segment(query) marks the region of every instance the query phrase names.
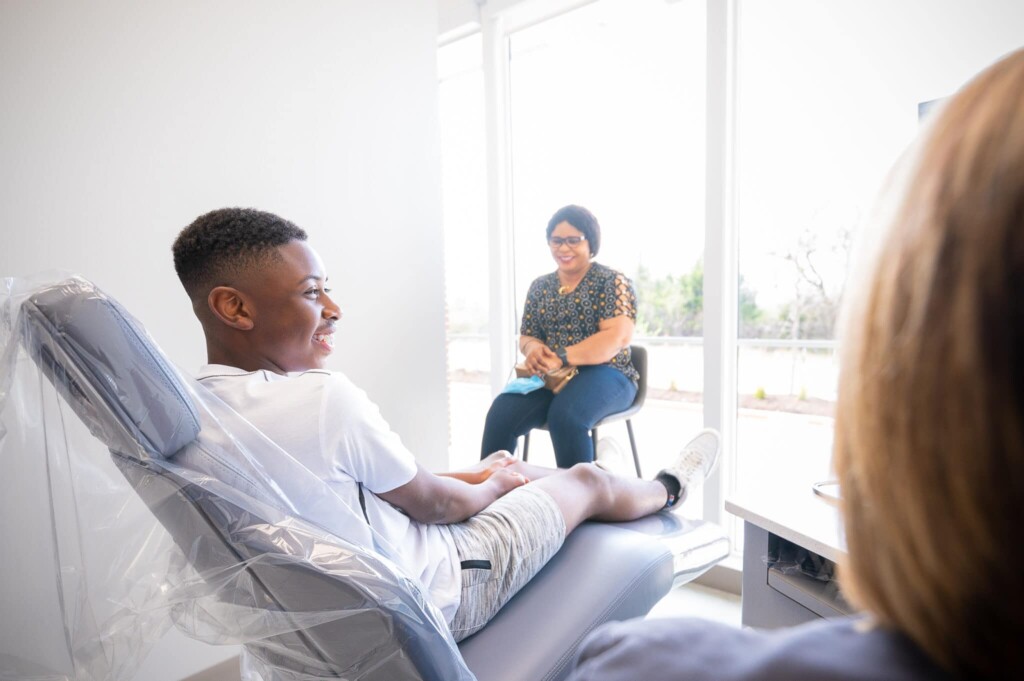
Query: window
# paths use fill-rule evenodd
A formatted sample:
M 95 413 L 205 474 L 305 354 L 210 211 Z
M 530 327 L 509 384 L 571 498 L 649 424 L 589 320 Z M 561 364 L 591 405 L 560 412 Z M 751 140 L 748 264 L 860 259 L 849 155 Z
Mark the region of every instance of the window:
M 450 465 L 452 469 L 468 466 L 478 460 L 483 421 L 491 398 L 488 376 L 490 371 L 488 316 L 488 250 L 486 170 L 486 147 L 483 82 L 481 63 L 481 35 L 475 34 L 438 49 L 440 127 L 442 156 L 443 217 L 444 221 L 449 403 Z
M 519 315 L 531 280 L 555 269 L 544 235 L 548 219 L 559 207 L 574 202 L 592 210 L 602 226 L 602 246 L 596 260 L 623 272 L 633 280 L 640 293 L 639 320 L 634 342 L 645 344 L 651 353 L 648 400 L 635 429 L 645 470 L 651 473 L 666 465 L 680 445 L 681 434 L 698 430 L 702 421 L 701 301 L 704 228 L 704 3 L 699 1 L 666 3 L 662 0 L 602 0 L 510 34 L 510 110 L 515 307 Z M 549 438 L 543 433 L 531 438 L 531 460 L 554 464 Z M 616 438 L 628 450 L 624 425 L 604 427 L 600 435 Z
M 838 369 L 835 317 L 845 294 L 858 284 L 846 279 L 863 221 L 889 169 L 920 129 L 918 105 L 947 96 L 988 64 L 1021 44 L 1024 4 L 990 0 L 975 3 L 865 0 L 552 0 L 546 3 L 500 3 L 504 9 L 481 8 L 482 34 L 441 49 L 443 63 L 461 49 L 463 66 L 440 69 L 449 301 L 453 463 L 475 461 L 483 419 L 493 391 L 483 375 L 502 381 L 510 366 L 494 366 L 504 347 L 512 357 L 518 325 L 498 335 L 483 319 L 520 315 L 527 287 L 534 278 L 554 268 L 542 237 L 549 216 L 562 205 L 575 202 L 591 208 L 602 224 L 604 241 L 598 260 L 631 276 L 639 289 L 641 314 L 635 341 L 649 346 L 651 392 L 636 429 L 645 472 L 655 472 L 703 422 L 727 433 L 721 488 L 707 490 L 704 517 L 729 524 L 721 503 L 737 485 L 757 485 L 776 469 L 798 465 L 812 477 L 828 478 Z M 538 462 L 552 461 L 549 440 L 539 435 L 530 444 Z M 733 548 L 743 546 L 736 522 Z M 601 433 L 622 437 L 614 424 Z M 556 16 L 530 14 L 572 8 Z M 689 502 L 695 516 L 701 502 Z

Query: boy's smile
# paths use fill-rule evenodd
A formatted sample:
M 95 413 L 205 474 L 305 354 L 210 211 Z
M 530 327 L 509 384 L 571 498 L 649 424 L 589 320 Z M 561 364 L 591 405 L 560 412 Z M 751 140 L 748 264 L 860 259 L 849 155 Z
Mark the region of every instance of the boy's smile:
M 248 345 L 252 352 L 250 359 L 262 368 L 282 373 L 322 368 L 333 349 L 335 324 L 341 318 L 342 312 L 329 295 L 330 289 L 326 288 L 327 275 L 319 255 L 304 241 L 295 240 L 277 248 L 280 259 L 275 259 L 257 274 L 246 288 L 245 293 L 252 317 L 253 326 L 248 332 Z

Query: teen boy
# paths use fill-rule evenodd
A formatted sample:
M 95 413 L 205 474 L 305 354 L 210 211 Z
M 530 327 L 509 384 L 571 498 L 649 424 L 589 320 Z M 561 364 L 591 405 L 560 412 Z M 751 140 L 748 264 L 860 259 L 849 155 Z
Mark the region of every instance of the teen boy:
M 715 432 L 704 431 L 684 448 L 675 465 L 649 481 L 619 477 L 589 463 L 558 471 L 527 464 L 501 451 L 470 470 L 436 475 L 422 468 L 381 417 L 376 406 L 341 373 L 324 370 L 341 312 L 327 287 L 327 272 L 303 230 L 274 214 L 234 207 L 204 214 L 183 230 L 173 245 L 175 268 L 206 334 L 208 362 L 197 377 L 208 388 L 331 487 L 355 509 L 363 500 L 367 522 L 398 551 L 396 559 L 409 575 L 419 579 L 451 627 L 457 641 L 479 630 L 559 549 L 566 535 L 586 519 L 629 521 L 675 505 L 710 473 L 717 460 L 719 442 Z

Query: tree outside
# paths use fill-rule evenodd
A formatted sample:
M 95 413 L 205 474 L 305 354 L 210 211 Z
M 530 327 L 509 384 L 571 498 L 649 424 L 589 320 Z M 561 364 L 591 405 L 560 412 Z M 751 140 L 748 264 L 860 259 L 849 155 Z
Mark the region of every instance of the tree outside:
M 740 339 L 755 339 L 826 340 L 833 339 L 853 240 L 851 229 L 841 228 L 828 238 L 809 228 L 801 232 L 793 244 L 772 254 L 791 273 L 792 295 L 786 302 L 768 309 L 762 308 L 757 302 L 757 292 L 748 286 L 741 275 L 739 279 L 738 306 L 738 334 Z M 638 298 L 637 336 L 701 337 L 703 333 L 703 261 L 699 258 L 687 274 L 653 277 L 648 269 L 641 265 L 634 279 Z
M 759 303 L 757 292 L 740 277 L 737 314 L 740 360 L 747 385 L 741 380 L 739 400 L 741 406 L 830 416 L 833 408 L 836 365 L 833 342 L 853 240 L 852 230 L 846 227 L 824 230 L 807 227 L 791 242 L 770 255 L 778 261 L 782 278 L 791 282 L 791 293 L 783 302 L 763 308 Z M 663 347 L 663 366 L 670 367 L 662 377 L 651 375 L 651 389 L 660 399 L 701 400 L 698 363 L 703 332 L 703 262 L 699 258 L 687 273 L 654 277 L 647 268 L 640 266 L 634 279 L 638 297 L 637 337 L 644 338 L 654 352 Z M 669 353 L 678 359 L 669 362 Z

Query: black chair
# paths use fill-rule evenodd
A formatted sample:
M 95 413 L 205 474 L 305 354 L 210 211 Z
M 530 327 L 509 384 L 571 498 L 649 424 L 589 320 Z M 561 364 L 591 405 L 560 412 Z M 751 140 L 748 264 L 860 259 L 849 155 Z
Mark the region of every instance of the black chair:
M 591 430 L 591 437 L 596 451 L 598 440 L 598 430 L 600 426 L 625 419 L 637 476 L 642 477 L 641 467 L 631 419 L 644 405 L 647 389 L 647 349 L 638 345 L 631 345 L 631 361 L 639 376 L 637 393 L 632 403 L 626 410 L 609 415 L 599 420 Z M 528 431 L 524 436 L 524 441 L 522 457 L 523 461 L 527 461 L 528 457 L 530 438 L 530 434 Z M 547 422 L 538 427 L 543 430 L 548 430 Z

